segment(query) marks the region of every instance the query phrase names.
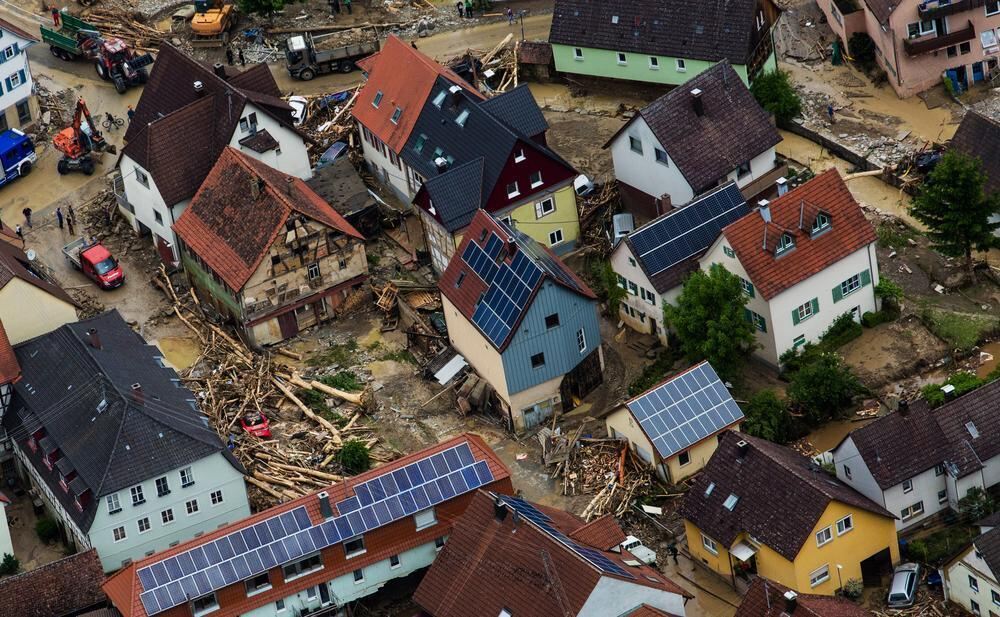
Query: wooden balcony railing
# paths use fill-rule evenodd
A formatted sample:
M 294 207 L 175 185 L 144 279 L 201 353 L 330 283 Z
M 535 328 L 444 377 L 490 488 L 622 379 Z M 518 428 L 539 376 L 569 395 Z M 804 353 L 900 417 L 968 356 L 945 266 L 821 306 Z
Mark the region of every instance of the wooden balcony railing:
M 976 38 L 975 28 L 969 19 L 967 27 L 944 35 L 924 37 L 904 40 L 904 48 L 907 54 L 913 56 L 922 54 L 954 45 Z

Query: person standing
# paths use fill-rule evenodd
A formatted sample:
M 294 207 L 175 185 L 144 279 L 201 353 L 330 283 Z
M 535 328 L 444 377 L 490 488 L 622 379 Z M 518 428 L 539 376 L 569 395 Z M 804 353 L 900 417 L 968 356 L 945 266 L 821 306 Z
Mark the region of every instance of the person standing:
M 56 215 L 57 222 L 60 229 L 63 229 L 64 225 L 64 217 L 62 212 L 61 207 L 57 207 L 55 215 Z
M 834 108 L 831 102 L 829 105 L 828 103 L 827 111 L 829 119 L 831 124 L 835 123 L 834 112 Z
M 69 206 L 68 204 L 68 217 L 74 220 L 74 223 L 76 219 L 74 209 L 71 203 Z
M 127 115 L 128 123 L 130 124 L 134 117 L 135 113 L 134 109 L 130 104 L 127 109 Z
M 465 13 L 467 18 L 473 18 L 473 6 L 471 0 L 465 0 Z
M 246 61 L 243 48 L 239 48 L 238 53 L 238 59 L 242 68 L 246 66 Z
M 22 214 L 24 215 L 26 224 L 29 228 L 33 228 L 32 221 L 31 222 L 32 209 L 29 207 L 27 207 L 22 210 Z
M 226 51 L 226 56 L 227 62 L 229 66 L 233 66 L 234 62 L 234 57 L 233 53 L 232 48 L 227 46 Z
M 456 4 L 457 11 L 460 18 L 464 18 L 464 6 L 463 1 L 459 0 Z
M 340 0 L 330 0 L 331 7 L 334 14 L 340 14 Z
M 66 220 L 67 227 L 70 236 L 75 236 L 74 225 L 75 222 L 71 211 Z
M 352 14 L 352 0 L 343 0 L 344 6 L 346 9 L 348 14 Z
M 514 21 L 514 13 L 511 7 L 507 7 L 506 14 L 508 19 L 508 23 L 509 25 L 513 25 Z

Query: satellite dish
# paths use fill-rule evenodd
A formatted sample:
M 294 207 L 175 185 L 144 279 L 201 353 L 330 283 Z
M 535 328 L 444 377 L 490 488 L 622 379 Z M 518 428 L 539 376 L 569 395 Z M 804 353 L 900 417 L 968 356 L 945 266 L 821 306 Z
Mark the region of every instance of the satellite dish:
M 36 251 L 32 249 L 28 249 L 26 253 L 27 259 L 30 261 L 35 261 L 35 260 L 37 256 Z

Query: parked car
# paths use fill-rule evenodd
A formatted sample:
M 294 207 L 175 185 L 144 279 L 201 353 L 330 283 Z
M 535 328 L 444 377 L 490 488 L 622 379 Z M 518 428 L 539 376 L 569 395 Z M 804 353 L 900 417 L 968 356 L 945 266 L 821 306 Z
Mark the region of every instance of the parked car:
M 73 267 L 95 282 L 101 289 L 108 290 L 121 286 L 125 281 L 125 275 L 120 265 L 108 250 L 99 242 L 95 240 L 88 244 L 86 238 L 81 237 L 64 246 L 63 254 Z
M 620 544 L 621 549 L 626 550 L 643 563 L 647 565 L 654 565 L 657 560 L 656 552 L 643 545 L 639 539 L 633 536 L 629 535 L 624 542 Z
M 241 425 L 244 431 L 254 436 L 262 438 L 271 438 L 271 433 L 269 426 L 269 421 L 263 413 L 252 412 L 246 414 L 240 418 Z
M 920 577 L 920 566 L 915 563 L 905 563 L 900 565 L 895 569 L 889 590 L 887 604 L 888 608 L 897 608 L 908 607 L 914 604 Z
M 320 156 L 316 166 L 316 170 L 324 168 L 334 163 L 339 158 L 348 154 L 348 143 L 341 141 L 336 141 Z
M 299 96 L 290 96 L 288 99 L 288 103 L 292 108 L 293 124 L 297 127 L 302 125 L 308 118 L 308 101 L 305 97 Z

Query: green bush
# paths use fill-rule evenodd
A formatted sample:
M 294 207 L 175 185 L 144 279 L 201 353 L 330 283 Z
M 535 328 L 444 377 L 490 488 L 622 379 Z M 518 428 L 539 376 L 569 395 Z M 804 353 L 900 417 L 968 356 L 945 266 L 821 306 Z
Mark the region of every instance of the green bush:
M 9 553 L 4 553 L 2 560 L 0 560 L 0 575 L 9 575 L 16 574 L 20 568 L 19 560 L 13 555 Z
M 876 296 L 884 300 L 898 301 L 903 297 L 904 291 L 902 287 L 891 280 L 883 277 L 875 287 L 874 290 Z
M 993 497 L 988 493 L 979 487 L 972 487 L 967 491 L 966 496 L 959 500 L 958 505 L 959 511 L 968 523 L 972 524 L 992 514 L 996 511 L 996 503 Z
M 741 430 L 752 436 L 759 437 L 780 444 L 787 443 L 793 435 L 792 419 L 788 412 L 786 404 L 771 390 L 762 390 L 751 396 L 745 408 L 745 421 Z
M 306 362 L 307 365 L 312 366 L 348 365 L 352 363 L 354 354 L 358 349 L 358 344 L 356 340 L 352 339 L 347 342 L 348 343 L 332 345 L 327 349 L 309 358 Z
M 789 122 L 801 113 L 801 101 L 792 84 L 788 73 L 780 70 L 760 74 L 753 82 L 750 89 L 760 105 L 768 112 L 774 115 L 780 124 Z
M 608 315 L 617 319 L 621 302 L 627 297 L 627 291 L 618 285 L 618 276 L 612 268 L 610 261 L 603 260 L 592 262 L 590 270 L 591 281 L 594 285 L 594 290 L 600 300 L 606 304 Z
M 351 439 L 344 443 L 339 455 L 339 460 L 344 471 L 350 474 L 357 474 L 368 470 L 371 465 L 371 461 L 368 448 L 363 441 L 356 439 Z
M 35 527 L 36 533 L 42 542 L 48 543 L 56 539 L 59 534 L 58 524 L 51 518 L 45 517 L 38 520 Z
M 938 566 L 977 535 L 975 528 L 958 525 L 949 527 L 915 540 L 910 541 L 907 547 L 910 560 L 917 561 L 932 566 Z
M 837 354 L 823 353 L 810 362 L 801 367 L 791 378 L 788 393 L 790 400 L 803 410 L 807 422 L 814 426 L 834 418 L 852 403 L 854 396 L 862 391 L 862 386 Z
M 864 590 L 864 585 L 862 580 L 857 578 L 850 578 L 844 583 L 842 591 L 843 595 L 848 598 L 854 600 L 861 598 Z
M 876 67 L 875 47 L 875 43 L 867 33 L 859 32 L 852 35 L 848 41 L 848 50 L 854 62 L 865 72 L 869 72 Z
M 826 351 L 832 351 L 841 347 L 852 340 L 861 336 L 863 332 L 861 324 L 857 323 L 850 312 L 846 312 L 837 318 L 824 333 L 820 338 L 820 346 Z
M 364 389 L 364 385 L 353 372 L 347 371 L 341 371 L 336 374 L 331 376 L 322 376 L 318 381 L 323 384 L 340 390 L 351 391 L 359 391 Z
M 877 326 L 883 323 L 887 323 L 893 321 L 898 317 L 897 311 L 883 310 L 882 311 L 872 312 L 870 311 L 863 314 L 862 319 L 862 323 L 865 327 L 872 328 Z
M 945 402 L 945 395 L 942 389 L 943 385 L 951 385 L 955 387 L 954 395 L 959 396 L 976 389 L 988 382 L 988 379 L 981 379 L 974 373 L 966 371 L 960 371 L 950 376 L 943 384 L 930 384 L 921 388 L 921 395 L 928 403 L 932 408 L 937 407 Z

